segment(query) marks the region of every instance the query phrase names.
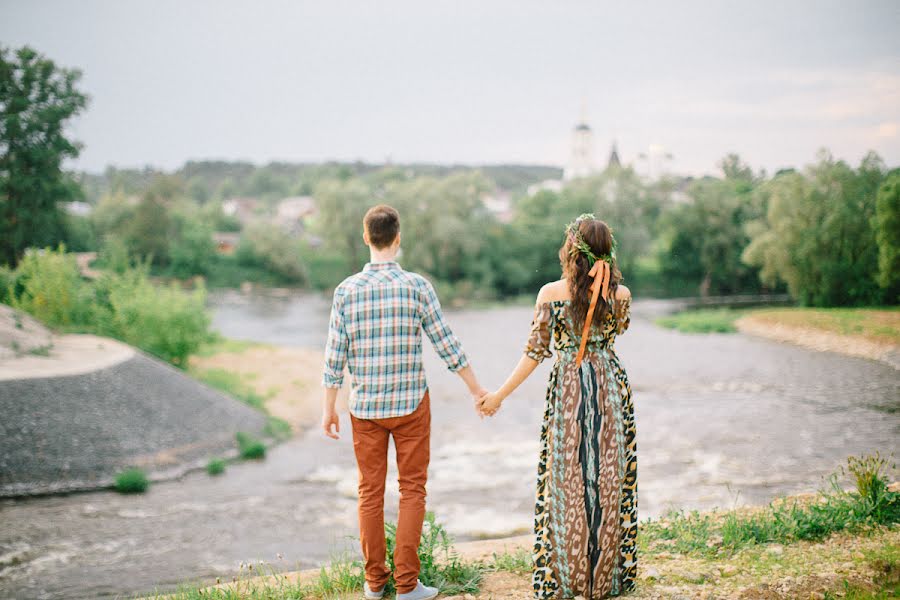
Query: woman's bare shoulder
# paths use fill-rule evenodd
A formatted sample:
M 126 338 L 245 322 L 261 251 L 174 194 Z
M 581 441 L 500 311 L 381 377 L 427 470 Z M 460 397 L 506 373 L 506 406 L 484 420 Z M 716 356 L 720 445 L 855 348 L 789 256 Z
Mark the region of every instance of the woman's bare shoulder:
M 621 299 L 631 298 L 631 292 L 629 288 L 624 285 L 618 285 L 616 291 L 616 298 Z
M 537 298 L 537 304 L 541 304 L 545 302 L 560 301 L 569 299 L 569 293 L 566 280 L 564 278 L 560 280 L 551 282 L 543 286 L 540 291 Z

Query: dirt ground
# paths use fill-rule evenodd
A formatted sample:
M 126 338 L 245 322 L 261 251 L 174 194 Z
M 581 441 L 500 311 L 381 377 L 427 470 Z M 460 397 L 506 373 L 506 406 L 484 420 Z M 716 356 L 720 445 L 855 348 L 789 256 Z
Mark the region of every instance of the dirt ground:
M 321 378 L 323 359 L 322 353 L 306 349 L 255 344 L 231 351 L 219 352 L 211 356 L 195 356 L 190 359 L 190 365 L 199 369 L 220 369 L 239 374 L 244 383 L 251 386 L 265 401 L 266 407 L 271 414 L 286 420 L 296 432 L 317 424 L 320 418 L 323 393 Z M 346 406 L 349 386 L 345 385 L 339 396 L 339 404 Z

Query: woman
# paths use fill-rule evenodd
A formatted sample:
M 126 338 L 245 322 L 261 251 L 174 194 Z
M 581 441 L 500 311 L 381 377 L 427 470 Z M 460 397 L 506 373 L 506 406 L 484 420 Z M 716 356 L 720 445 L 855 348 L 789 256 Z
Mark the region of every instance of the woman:
M 579 594 L 590 600 L 620 594 L 634 588 L 637 571 L 636 554 L 637 509 L 635 425 L 631 390 L 627 377 L 612 347 L 616 336 L 628 329 L 631 296 L 616 266 L 616 244 L 609 226 L 591 215 L 583 215 L 567 227 L 565 241 L 559 253 L 564 279 L 547 284 L 539 291 L 531 333 L 522 359 L 502 387 L 481 399 L 481 412 L 492 416 L 504 401 L 534 370 L 542 359 L 551 356 L 551 341 L 558 354 L 548 384 L 541 436 L 534 526 L 536 538 L 533 556 L 533 586 L 535 599 L 571 598 Z

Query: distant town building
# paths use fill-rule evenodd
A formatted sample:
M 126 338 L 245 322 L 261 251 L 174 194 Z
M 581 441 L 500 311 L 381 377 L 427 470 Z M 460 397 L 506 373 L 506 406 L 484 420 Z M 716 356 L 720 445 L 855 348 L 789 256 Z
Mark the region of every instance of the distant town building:
M 257 213 L 259 205 L 258 199 L 254 198 L 230 198 L 222 202 L 222 212 L 227 216 L 235 217 L 240 223 L 245 224 L 253 220 Z
M 593 134 L 592 130 L 583 117 L 576 125 L 572 135 L 572 141 L 569 161 L 565 167 L 562 180 L 567 181 L 591 175 L 596 169 L 593 157 Z
M 498 221 L 505 223 L 509 223 L 513 217 L 512 199 L 510 193 L 504 190 L 499 189 L 491 193 L 485 194 L 482 198 L 482 202 L 486 209 L 496 217 Z
M 283 199 L 276 205 L 275 222 L 287 231 L 292 233 L 299 234 L 304 231 L 306 220 L 315 215 L 317 209 L 315 201 L 312 196 L 297 196 Z
M 557 179 L 549 179 L 530 185 L 527 189 L 527 193 L 529 196 L 533 196 L 541 191 L 545 191 L 558 192 L 562 190 L 564 186 L 564 181 Z
M 92 210 L 92 205 L 86 202 L 80 201 L 65 202 L 63 205 L 66 212 L 72 215 L 82 217 L 88 216 Z
M 611 167 L 619 168 L 621 167 L 621 163 L 617 149 L 617 145 L 615 141 L 613 141 L 611 150 L 607 165 L 607 168 L 613 168 Z

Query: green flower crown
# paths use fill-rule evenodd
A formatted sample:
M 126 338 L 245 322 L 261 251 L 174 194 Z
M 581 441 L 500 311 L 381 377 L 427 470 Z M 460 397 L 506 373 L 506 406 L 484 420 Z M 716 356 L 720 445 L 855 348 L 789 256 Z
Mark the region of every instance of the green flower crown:
M 570 242 L 570 255 L 579 252 L 588 258 L 590 265 L 593 266 L 596 261 L 601 260 L 605 261 L 611 264 L 616 257 L 617 243 L 614 237 L 612 237 L 610 253 L 598 256 L 594 254 L 590 247 L 584 239 L 579 228 L 580 223 L 585 220 L 597 220 L 593 214 L 585 213 L 580 216 L 566 227 L 566 234 Z M 610 235 L 613 231 L 610 227 Z

